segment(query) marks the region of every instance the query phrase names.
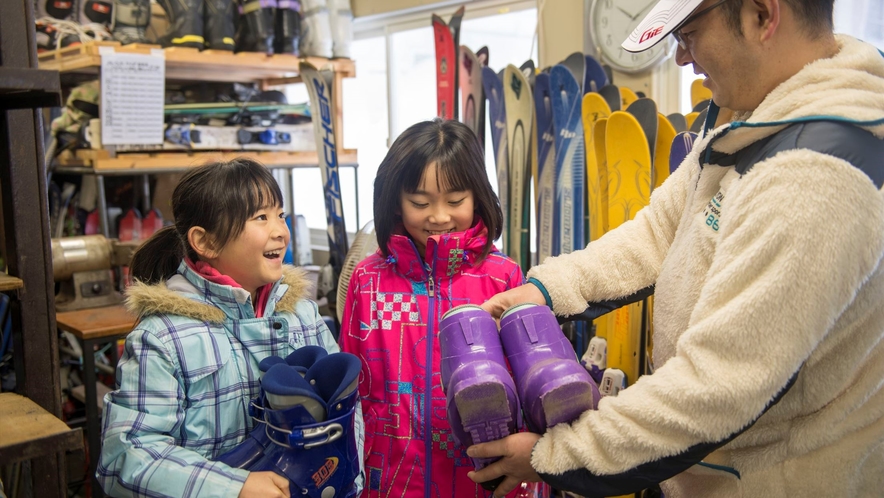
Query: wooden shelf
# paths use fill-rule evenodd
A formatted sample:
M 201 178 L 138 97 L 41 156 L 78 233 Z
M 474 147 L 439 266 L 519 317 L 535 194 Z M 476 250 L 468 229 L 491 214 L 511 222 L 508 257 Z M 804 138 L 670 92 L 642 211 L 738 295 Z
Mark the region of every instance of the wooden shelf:
M 283 168 L 316 167 L 318 163 L 317 152 L 248 151 L 167 152 L 145 153 L 120 153 L 111 158 L 107 151 L 99 150 L 79 150 L 75 156 L 68 154 L 59 156 L 59 172 L 77 168 L 86 168 L 90 171 L 75 171 L 81 173 L 120 174 L 139 174 L 181 171 L 213 161 L 227 161 L 239 157 L 251 158 L 269 167 Z M 338 164 L 343 165 L 357 164 L 357 154 L 355 150 L 345 150 L 338 157 Z
M 339 109 L 334 118 L 337 131 L 338 161 L 341 165 L 357 165 L 356 151 L 342 149 L 341 78 L 355 77 L 355 63 L 350 59 L 300 58 L 292 55 L 282 54 L 269 56 L 262 53 L 236 53 L 212 50 L 199 51 L 191 48 L 173 47 L 163 49 L 159 45 L 139 44 L 122 45 L 115 41 L 92 41 L 84 44 L 38 54 L 39 69 L 56 70 L 64 76 L 77 77 L 98 75 L 101 64 L 101 51 L 109 50 L 119 53 L 136 53 L 149 54 L 156 50 L 164 51 L 167 80 L 177 80 L 223 82 L 260 82 L 264 87 L 299 82 L 298 65 L 300 61 L 307 61 L 320 68 L 331 65 L 335 72 L 334 98 Z M 316 167 L 319 161 L 316 152 L 260 151 L 190 152 L 159 152 L 119 153 L 113 158 L 105 151 L 77 151 L 76 157 L 66 153 L 59 157 L 59 171 L 84 174 L 95 173 L 114 175 L 158 173 L 180 171 L 212 161 L 227 160 L 237 157 L 250 157 L 270 167 L 283 168 Z
M 23 281 L 19 278 L 7 275 L 6 273 L 0 272 L 0 291 L 8 291 L 15 290 L 19 289 L 23 287 Z
M 272 80 L 273 84 L 293 83 L 299 81 L 298 64 L 303 59 L 320 68 L 332 64 L 337 73 L 344 77 L 355 77 L 355 63 L 350 59 L 329 59 L 313 57 L 302 58 L 286 54 L 271 55 L 249 52 L 236 53 L 213 50 L 200 51 L 192 48 L 172 47 L 164 49 L 158 45 L 134 44 L 124 46 L 114 41 L 94 41 L 84 44 L 38 54 L 39 68 L 56 70 L 64 74 L 82 74 L 97 75 L 101 65 L 100 48 L 105 47 L 119 53 L 136 53 L 149 54 L 154 50 L 161 50 L 165 53 L 167 79 L 175 80 L 239 82 Z
M 29 399 L 14 393 L 0 393 L 0 465 L 26 460 L 55 453 L 80 449 L 83 442 L 81 429 L 72 430 L 63 422 Z

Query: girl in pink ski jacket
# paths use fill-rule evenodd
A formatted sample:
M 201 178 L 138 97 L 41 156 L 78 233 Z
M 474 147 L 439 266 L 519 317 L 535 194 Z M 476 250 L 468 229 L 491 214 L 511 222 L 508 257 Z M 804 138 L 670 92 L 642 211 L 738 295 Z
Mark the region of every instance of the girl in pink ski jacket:
M 365 462 L 366 482 L 362 497 L 455 498 L 492 495 L 466 476 L 474 468 L 471 460 L 453 438 L 446 414 L 446 400 L 441 384 L 438 327 L 442 314 L 456 306 L 469 303 L 480 304 L 497 293 L 520 285 L 524 279 L 519 265 L 496 250 L 491 242 L 501 235 L 503 218 L 500 205 L 485 172 L 482 151 L 474 134 L 465 125 L 452 121 L 434 120 L 413 125 L 397 139 L 379 168 L 374 190 L 374 220 L 380 249 L 357 266 L 349 283 L 340 338 L 342 350 L 359 356 L 364 364 L 359 386 L 365 423 Z

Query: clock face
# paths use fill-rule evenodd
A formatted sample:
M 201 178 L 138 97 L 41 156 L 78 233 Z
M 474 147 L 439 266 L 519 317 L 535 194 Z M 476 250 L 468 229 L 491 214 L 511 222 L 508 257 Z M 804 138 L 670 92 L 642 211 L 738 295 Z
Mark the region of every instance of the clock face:
M 649 69 L 671 55 L 674 42 L 670 37 L 648 50 L 638 53 L 632 53 L 625 50 L 620 45 L 632 32 L 658 0 L 594 0 L 591 8 L 590 19 L 594 40 L 603 59 L 617 70 L 635 73 Z

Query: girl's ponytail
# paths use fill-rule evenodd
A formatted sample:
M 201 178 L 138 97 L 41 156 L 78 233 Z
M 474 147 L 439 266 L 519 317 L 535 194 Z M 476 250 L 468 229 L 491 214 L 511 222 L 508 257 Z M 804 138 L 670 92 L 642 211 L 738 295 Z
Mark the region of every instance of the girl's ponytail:
M 148 284 L 155 284 L 168 279 L 175 274 L 180 263 L 186 256 L 185 243 L 177 232 L 175 225 L 164 227 L 156 232 L 136 250 L 129 265 L 131 277 L 135 280 Z

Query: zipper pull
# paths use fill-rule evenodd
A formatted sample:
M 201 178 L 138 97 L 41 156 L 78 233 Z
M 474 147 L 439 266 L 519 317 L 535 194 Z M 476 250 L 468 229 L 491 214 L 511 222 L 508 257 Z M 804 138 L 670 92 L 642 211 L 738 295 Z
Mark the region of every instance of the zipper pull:
M 430 298 L 434 297 L 434 281 L 432 272 L 431 268 L 429 264 L 425 262 L 424 265 L 427 272 L 428 278 L 428 294 Z

